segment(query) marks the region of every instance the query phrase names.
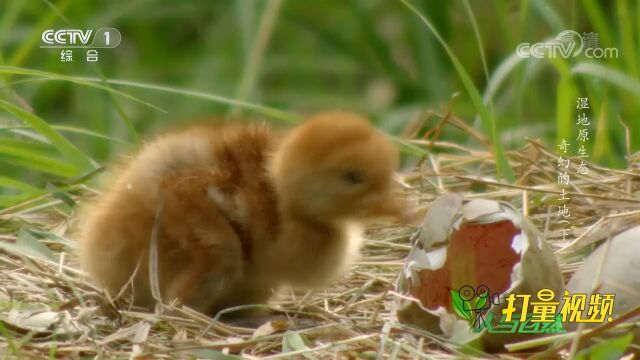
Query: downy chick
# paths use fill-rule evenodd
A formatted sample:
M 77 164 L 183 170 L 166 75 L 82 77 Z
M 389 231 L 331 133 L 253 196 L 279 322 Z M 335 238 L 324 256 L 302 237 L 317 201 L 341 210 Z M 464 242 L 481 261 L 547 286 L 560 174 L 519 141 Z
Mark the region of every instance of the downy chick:
M 403 217 L 405 204 L 394 196 L 392 175 L 397 165 L 398 152 L 384 135 L 375 130 L 363 117 L 347 112 L 319 113 L 283 135 L 265 125 L 247 124 L 229 124 L 198 126 L 164 135 L 147 145 L 115 175 L 115 179 L 99 198 L 81 209 L 79 228 L 80 258 L 83 268 L 113 297 L 122 292 L 133 296 L 135 304 L 152 309 L 155 302 L 151 292 L 149 271 L 150 243 L 158 244 L 151 256 L 157 259 L 157 276 L 161 298 L 165 303 L 177 297 L 188 306 L 205 313 L 214 313 L 225 307 L 264 302 L 282 285 L 300 288 L 317 288 L 325 286 L 342 273 L 357 253 L 364 222 L 381 217 Z

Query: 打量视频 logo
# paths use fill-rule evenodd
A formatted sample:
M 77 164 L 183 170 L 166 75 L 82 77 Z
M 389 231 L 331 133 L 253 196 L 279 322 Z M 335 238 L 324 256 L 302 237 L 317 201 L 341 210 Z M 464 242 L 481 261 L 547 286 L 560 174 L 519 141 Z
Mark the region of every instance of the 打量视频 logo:
M 471 331 L 478 332 L 485 330 L 492 333 L 566 333 L 563 324 L 568 323 L 596 323 L 611 322 L 615 294 L 571 294 L 565 290 L 561 300 L 557 300 L 554 291 L 550 289 L 541 289 L 533 296 L 529 294 L 510 294 L 503 299 L 497 292 L 492 294 L 487 286 L 481 285 L 475 288 L 469 285 L 465 285 L 456 290 L 451 288 L 452 306 L 458 317 L 469 322 Z M 490 311 L 494 305 L 502 307 L 500 318 L 496 318 L 496 311 Z

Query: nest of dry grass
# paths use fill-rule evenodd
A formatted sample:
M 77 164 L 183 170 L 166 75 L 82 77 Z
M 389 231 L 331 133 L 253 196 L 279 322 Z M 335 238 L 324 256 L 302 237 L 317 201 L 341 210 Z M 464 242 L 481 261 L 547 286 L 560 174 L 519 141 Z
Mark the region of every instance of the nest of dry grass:
M 66 200 L 53 194 L 0 212 L 0 273 L 0 333 L 0 353 L 22 358 L 137 358 L 264 358 L 268 359 L 289 358 L 327 359 L 334 358 L 414 358 L 447 359 L 460 357 L 462 349 L 442 338 L 397 322 L 393 312 L 395 301 L 399 295 L 394 290 L 394 282 L 410 247 L 409 239 L 419 225 L 406 227 L 381 225 L 370 228 L 362 257 L 348 274 L 324 291 L 304 294 L 283 292 L 271 307 L 280 315 L 264 318 L 263 324 L 256 328 L 226 324 L 176 304 L 170 304 L 162 311 L 147 313 L 130 307 L 126 300 L 111 301 L 85 277 L 76 264 L 73 241 L 66 238 L 71 219 L 57 208 Z M 576 175 L 579 161 L 572 161 L 570 170 L 572 177 L 568 203 L 571 213 L 570 226 L 556 223 L 556 200 L 561 191 L 557 183 L 558 155 L 537 141 L 531 141 L 521 149 L 509 152 L 507 156 L 519 180 L 513 185 L 496 180 L 494 157 L 490 152 L 468 149 L 457 144 L 431 140 L 413 140 L 414 145 L 428 147 L 439 154 L 428 157 L 399 177 L 406 195 L 414 199 L 423 212 L 439 194 L 458 192 L 470 198 L 480 197 L 507 201 L 522 209 L 545 235 L 557 254 L 564 275 L 568 277 L 597 243 L 640 222 L 640 169 L 631 167 L 624 170 L 603 168 L 587 162 L 590 172 L 585 175 Z M 477 354 L 482 357 L 514 355 Z

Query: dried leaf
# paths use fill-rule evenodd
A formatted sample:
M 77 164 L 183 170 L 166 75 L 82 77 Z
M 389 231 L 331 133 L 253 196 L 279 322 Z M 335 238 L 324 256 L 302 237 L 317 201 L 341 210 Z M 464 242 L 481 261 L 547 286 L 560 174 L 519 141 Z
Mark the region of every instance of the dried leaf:
M 196 349 L 194 350 L 190 350 L 188 353 L 200 359 L 226 360 L 242 360 L 243 358 L 239 356 L 226 354 L 220 351 L 211 349 Z
M 172 339 L 175 342 L 180 342 L 185 341 L 188 339 L 187 332 L 184 328 L 181 328 L 177 330 Z
M 60 317 L 60 313 L 51 311 L 47 311 L 35 313 L 28 311 L 11 311 L 9 315 L 9 321 L 14 325 L 23 329 L 40 332 L 48 330 L 51 326 L 53 324 L 58 321 Z
M 622 355 L 629 346 L 634 336 L 630 333 L 623 336 L 607 340 L 602 341 L 590 347 L 579 352 L 575 358 L 576 360 L 599 359 L 618 359 Z
M 270 335 L 288 329 L 288 325 L 289 325 L 288 321 L 284 320 L 272 320 L 266 322 L 257 328 L 253 333 L 252 338 L 256 338 L 262 336 Z
M 18 256 L 24 256 L 41 259 L 49 261 L 56 261 L 56 257 L 51 250 L 26 231 L 23 230 L 19 232 L 15 243 L 5 242 L 0 242 L 0 249 L 1 249 Z
M 282 342 L 282 352 L 284 353 L 303 350 L 308 349 L 299 333 L 297 332 L 288 331 L 283 337 Z
M 41 238 L 45 238 L 51 241 L 59 243 L 64 246 L 71 249 L 77 249 L 77 242 L 64 237 L 50 231 L 38 230 L 34 229 L 30 229 L 29 232 Z
M 140 336 L 144 335 L 145 331 L 148 333 L 149 328 L 149 324 L 143 321 L 141 321 L 131 326 L 123 328 L 107 336 L 97 343 L 102 344 L 102 345 L 121 340 L 134 338 L 135 340 L 136 335 L 140 334 Z
M 134 343 L 144 343 L 147 339 L 149 331 L 151 327 L 150 323 L 138 323 L 140 324 L 137 328 L 131 341 Z

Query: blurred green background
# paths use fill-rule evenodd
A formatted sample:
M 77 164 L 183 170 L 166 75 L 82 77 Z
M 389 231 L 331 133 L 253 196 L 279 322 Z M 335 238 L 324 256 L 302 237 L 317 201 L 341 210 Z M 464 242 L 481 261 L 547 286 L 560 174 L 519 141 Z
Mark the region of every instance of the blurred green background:
M 577 153 L 576 97 L 589 97 L 590 135 L 587 147 L 592 161 L 612 167 L 625 167 L 626 146 L 623 122 L 628 126 L 632 151 L 640 150 L 640 1 L 526 1 L 331 0 L 279 1 L 176 1 L 132 0 L 92 1 L 5 0 L 0 2 L 0 207 L 11 206 L 56 189 L 64 189 L 83 183 L 101 164 L 138 145 L 142 137 L 172 123 L 216 115 L 258 118 L 283 123 L 317 110 L 340 108 L 368 113 L 381 129 L 399 137 L 412 121 L 423 124 L 422 132 L 449 111 L 493 140 L 501 177 L 513 180 L 502 153 L 523 144 L 526 137 L 540 137 L 552 148 L 564 137 L 574 146 L 569 153 Z M 98 63 L 86 63 L 82 50 L 75 50 L 73 63 L 60 62 L 60 50 L 39 48 L 44 29 L 95 29 L 114 26 L 122 33 L 122 42 L 116 49 L 101 49 Z M 618 58 L 590 59 L 586 57 L 525 59 L 516 55 L 518 43 L 546 41 L 566 29 L 597 33 L 600 48 L 618 48 Z M 442 139 L 472 145 L 467 133 L 447 128 Z M 425 150 L 413 148 L 408 152 L 415 154 Z

